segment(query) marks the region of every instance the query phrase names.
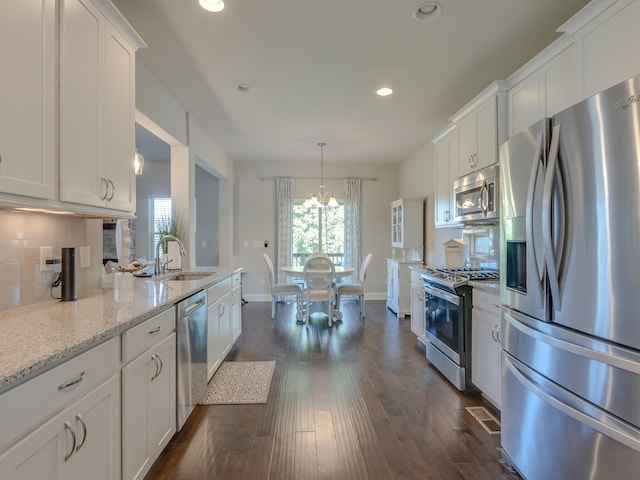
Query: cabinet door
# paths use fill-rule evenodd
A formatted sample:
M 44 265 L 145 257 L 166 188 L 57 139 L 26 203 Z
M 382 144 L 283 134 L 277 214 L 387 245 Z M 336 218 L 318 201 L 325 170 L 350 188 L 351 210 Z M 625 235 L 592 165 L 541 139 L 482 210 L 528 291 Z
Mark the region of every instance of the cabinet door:
M 508 92 L 509 112 L 509 134 L 513 135 L 527 128 L 542 118 L 543 114 L 541 110 L 541 93 L 540 76 L 539 72 L 535 72 L 515 86 Z
M 88 205 L 103 206 L 108 192 L 108 185 L 101 173 L 100 166 L 101 153 L 100 134 L 102 127 L 103 96 L 104 36 L 105 20 L 90 0 L 64 0 L 62 4 L 61 19 L 61 59 L 60 108 L 61 112 L 60 139 L 60 200 Z
M 500 321 L 499 317 L 481 309 L 473 308 L 472 315 L 472 382 L 491 400 L 499 407 L 500 405 L 500 360 L 501 350 L 500 345 L 497 340 Z
M 69 453 L 73 444 L 70 432 L 73 427 L 70 422 L 67 430 L 64 426 L 69 413 L 67 409 L 52 418 L 0 456 L 0 471 L 4 480 L 39 479 L 57 480 L 69 477 L 69 463 L 64 461 L 65 455 Z
M 106 38 L 105 97 L 103 174 L 107 181 L 110 188 L 106 199 L 108 207 L 120 210 L 129 211 L 135 211 L 135 183 L 133 161 L 135 148 L 134 125 L 134 71 L 135 53 L 116 30 L 108 25 Z
M 473 112 L 463 119 L 457 124 L 458 140 L 457 177 L 467 174 L 474 169 L 473 164 L 474 166 L 476 151 L 476 118 Z
M 434 176 L 435 182 L 435 216 L 434 221 L 436 227 L 449 226 L 453 224 L 454 213 L 453 208 L 454 204 L 453 197 L 453 186 L 454 172 L 459 171 L 454 166 L 456 162 L 455 148 L 456 136 L 456 131 L 452 132 L 438 140 L 434 145 L 435 151 L 435 172 Z
M 120 378 L 117 374 L 93 390 L 73 405 L 56 415 L 8 450 L 0 458 L 0 471 L 3 479 L 13 480 L 26 479 L 64 479 L 81 480 L 89 478 L 114 480 L 120 478 Z
M 56 127 L 56 4 L 55 0 L 0 1 L 0 63 L 2 71 L 0 85 L 0 170 L 0 192 L 50 199 L 55 197 L 55 176 L 56 164 L 55 149 Z
M 493 96 L 488 99 L 475 111 L 476 133 L 476 157 L 473 166 L 473 170 L 478 170 L 498 162 L 499 160 L 498 156 L 497 119 L 497 97 Z
M 230 293 L 220 298 L 208 307 L 208 334 L 207 355 L 208 377 L 210 379 L 222 362 L 228 350 L 231 340 L 230 311 L 229 307 L 230 301 Z
M 123 368 L 123 465 L 122 470 L 124 479 L 142 479 L 175 432 L 176 424 L 176 335 L 172 334 L 157 345 L 147 351 Z
M 424 341 L 425 337 L 425 309 L 424 286 L 421 284 L 415 283 L 411 283 L 411 331 L 420 339 Z
M 150 379 L 150 393 L 149 416 L 150 420 L 149 431 L 149 438 L 151 443 L 152 463 L 156 460 L 171 439 L 176 430 L 176 335 L 173 334 L 153 349 L 158 358 L 160 366 L 158 373 Z
M 112 480 L 121 478 L 121 432 L 120 427 L 121 403 L 120 377 L 118 373 L 72 406 L 70 420 L 76 433 L 76 448 L 70 460 L 71 478 L 75 480 L 80 480 L 89 478 L 99 480 Z
M 242 308 L 241 287 L 239 286 L 233 288 L 230 299 L 231 303 L 231 310 L 230 314 L 231 320 L 231 339 L 232 343 L 236 341 L 239 336 L 240 336 L 242 328 Z

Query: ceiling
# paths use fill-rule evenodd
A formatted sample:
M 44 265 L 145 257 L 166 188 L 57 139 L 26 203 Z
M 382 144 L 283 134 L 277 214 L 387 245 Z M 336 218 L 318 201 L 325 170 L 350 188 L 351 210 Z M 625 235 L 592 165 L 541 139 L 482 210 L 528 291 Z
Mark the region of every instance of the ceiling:
M 422 147 L 447 124 L 448 118 L 495 79 L 504 79 L 559 36 L 556 29 L 589 1 L 585 0 L 441 0 L 442 14 L 431 22 L 417 22 L 411 15 L 424 0 L 225 0 L 226 9 L 220 13 L 208 13 L 195 0 L 113 0 L 148 45 L 137 56 L 234 161 L 317 161 L 319 157 L 318 141 L 326 142 L 324 161 L 398 163 Z M 394 95 L 379 98 L 374 91 L 382 85 L 394 88 Z M 238 92 L 238 84 L 250 85 L 249 91 Z

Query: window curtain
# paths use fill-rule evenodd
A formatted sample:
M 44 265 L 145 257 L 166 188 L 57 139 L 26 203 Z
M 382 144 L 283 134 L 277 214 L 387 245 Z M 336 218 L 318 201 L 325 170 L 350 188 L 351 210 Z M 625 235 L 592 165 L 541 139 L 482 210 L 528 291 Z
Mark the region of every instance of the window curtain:
M 276 245 L 276 278 L 279 283 L 285 281 L 281 272 L 281 267 L 293 264 L 293 217 L 294 195 L 294 182 L 292 178 L 288 177 L 278 177 L 275 179 L 276 185 L 276 228 L 277 232 Z
M 362 199 L 361 186 L 362 180 L 359 178 L 345 178 L 344 183 L 345 196 L 344 205 L 344 227 L 345 231 L 344 238 L 344 263 L 346 267 L 354 268 L 355 272 L 351 277 L 351 281 L 356 281 L 359 277 L 359 269 L 362 256 L 361 237 L 361 211 Z

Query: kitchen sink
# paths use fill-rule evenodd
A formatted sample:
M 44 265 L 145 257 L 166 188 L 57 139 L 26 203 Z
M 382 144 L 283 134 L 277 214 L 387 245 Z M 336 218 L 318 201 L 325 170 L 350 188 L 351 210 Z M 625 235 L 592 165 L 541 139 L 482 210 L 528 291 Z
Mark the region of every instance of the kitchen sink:
M 215 272 L 182 272 L 168 277 L 168 280 L 173 281 L 189 281 L 198 280 L 215 274 Z

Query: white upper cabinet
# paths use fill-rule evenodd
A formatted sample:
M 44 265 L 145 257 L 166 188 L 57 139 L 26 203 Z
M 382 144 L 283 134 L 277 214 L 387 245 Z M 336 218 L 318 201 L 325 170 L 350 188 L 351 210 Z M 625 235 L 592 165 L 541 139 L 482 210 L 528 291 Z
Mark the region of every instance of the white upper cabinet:
M 493 164 L 498 163 L 498 145 L 507 140 L 506 115 L 506 83 L 497 80 L 449 120 L 456 124 L 458 142 L 457 147 L 458 153 L 454 168 L 456 172 L 455 177 L 459 177 Z
M 454 212 L 453 181 L 457 175 L 457 133 L 453 124 L 440 134 L 432 139 L 434 145 L 435 163 L 434 161 L 435 170 L 434 175 L 435 183 L 434 190 L 435 194 L 434 213 L 434 222 L 436 227 L 460 226 L 454 222 Z
M 525 129 L 545 117 L 550 117 L 580 100 L 574 74 L 575 67 L 574 52 L 574 46 L 570 45 L 559 53 L 543 63 L 541 67 L 516 84 L 508 93 L 509 125 L 509 137 Z
M 60 199 L 69 202 L 124 211 L 135 211 L 135 181 L 133 172 L 134 140 L 134 92 L 135 48 L 141 45 L 135 45 L 115 28 L 103 11 L 97 6 L 103 4 L 89 0 L 64 0 L 61 15 L 61 56 Z
M 54 199 L 56 194 L 56 68 L 56 0 L 22 0 L 0 2 L 0 114 L 0 192 L 44 199 Z
M 397 248 L 423 248 L 423 222 L 424 218 L 423 211 L 423 200 L 416 198 L 401 198 L 391 203 L 391 246 Z
M 575 32 L 576 46 L 582 53 L 580 57 L 582 62 L 581 71 L 583 82 L 583 98 L 586 98 L 629 78 L 640 73 L 640 59 L 637 51 L 640 44 L 640 30 L 637 25 L 640 17 L 640 1 L 619 0 Z M 587 11 L 583 16 L 577 15 L 563 26 L 568 33 L 574 33 L 572 29 L 589 20 Z

